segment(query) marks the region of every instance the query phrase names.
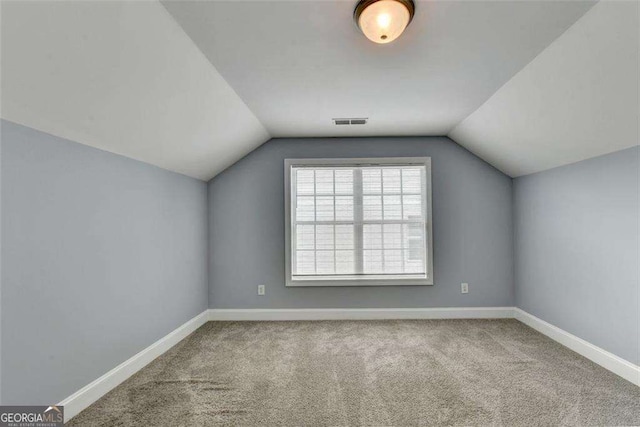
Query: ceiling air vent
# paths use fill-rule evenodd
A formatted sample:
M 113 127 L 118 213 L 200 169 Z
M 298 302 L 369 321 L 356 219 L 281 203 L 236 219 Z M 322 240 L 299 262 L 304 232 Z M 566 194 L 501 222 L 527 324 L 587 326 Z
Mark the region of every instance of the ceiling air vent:
M 335 125 L 362 125 L 366 124 L 368 119 L 366 118 L 335 118 L 333 119 L 332 119 Z

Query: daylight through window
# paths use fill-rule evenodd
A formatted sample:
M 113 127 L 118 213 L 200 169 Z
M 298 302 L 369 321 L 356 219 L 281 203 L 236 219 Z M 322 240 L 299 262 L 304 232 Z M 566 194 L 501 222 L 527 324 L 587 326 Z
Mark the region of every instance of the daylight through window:
M 287 201 L 289 217 L 288 255 L 289 285 L 358 285 L 353 281 L 376 281 L 380 284 L 404 284 L 397 281 L 414 281 L 406 284 L 432 284 L 431 271 L 429 200 L 430 163 L 428 157 L 417 160 L 413 159 L 370 159 L 366 162 L 351 163 L 357 159 L 288 161 L 287 172 L 290 183 Z

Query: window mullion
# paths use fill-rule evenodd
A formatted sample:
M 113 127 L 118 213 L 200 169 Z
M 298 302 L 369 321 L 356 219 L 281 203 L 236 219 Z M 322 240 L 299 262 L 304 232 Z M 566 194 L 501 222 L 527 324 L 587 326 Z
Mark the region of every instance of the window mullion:
M 356 274 L 362 274 L 364 270 L 363 267 L 363 199 L 362 168 L 354 168 L 353 182 L 354 212 L 354 252 L 355 270 Z

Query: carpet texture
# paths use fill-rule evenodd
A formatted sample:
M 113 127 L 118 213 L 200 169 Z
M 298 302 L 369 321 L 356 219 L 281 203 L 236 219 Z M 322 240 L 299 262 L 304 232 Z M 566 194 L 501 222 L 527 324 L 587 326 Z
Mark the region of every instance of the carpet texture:
M 486 425 L 519 426 L 602 425 L 640 425 L 640 388 L 624 380 L 515 320 L 420 320 L 411 321 L 231 322 L 209 322 L 162 356 L 71 420 L 70 426 L 255 426 L 361 426 Z

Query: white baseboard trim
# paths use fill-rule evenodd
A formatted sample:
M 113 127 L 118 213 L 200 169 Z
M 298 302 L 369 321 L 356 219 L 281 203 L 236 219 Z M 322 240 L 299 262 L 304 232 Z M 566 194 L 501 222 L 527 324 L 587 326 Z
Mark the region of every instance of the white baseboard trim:
M 607 351 L 584 340 L 561 329 L 522 310 L 518 308 L 514 308 L 514 317 L 521 322 L 556 341 L 599 365 L 636 385 L 640 386 L 640 367 Z
M 117 386 L 164 353 L 208 321 L 209 316 L 208 309 L 179 327 L 154 343 L 92 382 L 65 399 L 58 404 L 64 406 L 64 416 L 66 422 Z
M 342 309 L 209 309 L 209 320 L 214 321 L 282 321 L 305 320 L 380 320 L 403 319 L 480 319 L 503 318 L 513 318 L 513 307 L 459 307 L 455 308 L 388 308 Z

